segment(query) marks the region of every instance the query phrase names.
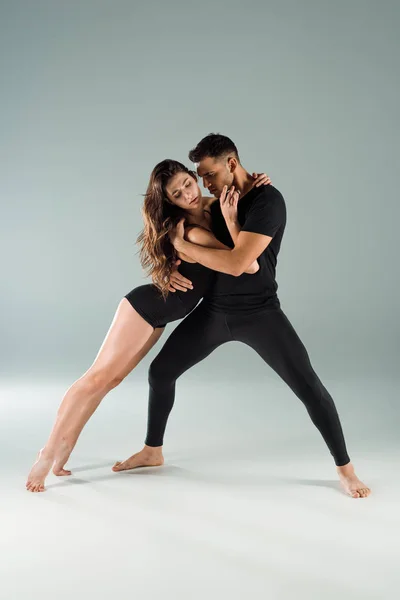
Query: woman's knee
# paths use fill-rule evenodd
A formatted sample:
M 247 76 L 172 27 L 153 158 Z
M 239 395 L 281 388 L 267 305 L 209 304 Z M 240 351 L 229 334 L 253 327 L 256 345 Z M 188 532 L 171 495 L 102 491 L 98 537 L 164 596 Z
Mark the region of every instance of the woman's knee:
M 90 371 L 85 375 L 84 380 L 84 384 L 87 388 L 90 393 L 95 393 L 105 391 L 103 390 L 109 391 L 119 385 L 123 381 L 124 377 L 118 376 L 111 370 L 106 367 L 102 369 L 98 369 Z

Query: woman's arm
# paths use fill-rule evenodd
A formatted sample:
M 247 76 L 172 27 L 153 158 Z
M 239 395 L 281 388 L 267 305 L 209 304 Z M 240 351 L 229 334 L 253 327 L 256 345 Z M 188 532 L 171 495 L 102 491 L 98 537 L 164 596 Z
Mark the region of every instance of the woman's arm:
M 221 242 L 210 232 L 203 228 L 198 226 L 192 227 L 188 226 L 185 230 L 185 239 L 192 243 L 209 248 L 230 250 L 232 249 Z M 259 265 L 256 259 L 244 273 L 253 274 L 259 270 Z M 234 233 L 235 237 L 231 234 L 234 243 L 240 231 L 240 226 L 238 225 Z

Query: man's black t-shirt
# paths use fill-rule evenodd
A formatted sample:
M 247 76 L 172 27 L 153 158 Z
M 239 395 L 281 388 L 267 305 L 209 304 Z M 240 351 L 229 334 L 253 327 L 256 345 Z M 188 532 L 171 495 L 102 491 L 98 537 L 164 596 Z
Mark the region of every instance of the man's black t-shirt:
M 261 269 L 255 274 L 243 274 L 238 277 L 218 272 L 214 284 L 203 300 L 207 304 L 218 310 L 228 313 L 251 313 L 263 308 L 269 308 L 279 307 L 279 301 L 277 295 L 277 284 L 275 278 L 277 259 L 286 223 L 286 208 L 283 195 L 271 185 L 252 189 L 238 201 L 238 220 L 242 230 L 272 237 L 271 242 L 257 260 Z M 210 205 L 212 230 L 217 239 L 229 247 L 235 247 L 221 211 L 219 199 Z

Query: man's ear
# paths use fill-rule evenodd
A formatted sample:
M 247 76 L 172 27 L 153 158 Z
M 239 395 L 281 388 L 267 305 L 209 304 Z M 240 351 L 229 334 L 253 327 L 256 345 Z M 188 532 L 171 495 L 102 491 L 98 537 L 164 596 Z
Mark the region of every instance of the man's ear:
M 229 171 L 230 173 L 234 173 L 238 165 L 238 162 L 236 158 L 232 156 L 228 158 L 228 165 Z

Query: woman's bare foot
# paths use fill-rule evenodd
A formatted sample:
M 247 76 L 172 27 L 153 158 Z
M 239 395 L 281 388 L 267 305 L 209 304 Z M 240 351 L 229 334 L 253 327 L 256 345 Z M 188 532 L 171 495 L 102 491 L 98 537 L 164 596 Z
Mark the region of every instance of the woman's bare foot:
M 337 467 L 337 471 L 339 475 L 340 481 L 345 493 L 354 498 L 364 498 L 370 496 L 371 490 L 363 482 L 359 480 L 354 471 L 354 467 L 350 462 L 346 465 L 341 467 Z
M 26 484 L 26 490 L 33 492 L 41 492 L 45 491 L 44 483 L 47 476 L 52 466 L 54 460 L 52 456 L 46 455 L 45 448 L 39 451 L 37 459 L 32 468 L 28 476 Z
M 30 472 L 26 484 L 26 490 L 33 492 L 44 492 L 45 488 L 44 484 L 46 478 L 52 467 L 55 475 L 61 476 L 70 475 L 71 471 L 66 470 L 63 468 L 69 457 L 71 451 L 66 442 L 62 440 L 56 453 L 56 458 L 54 458 L 54 453 L 49 451 L 44 448 L 39 452 L 37 459 Z
M 53 466 L 53 474 L 57 476 L 67 476 L 71 475 L 71 471 L 64 469 L 64 467 L 68 460 L 71 452 L 71 450 L 63 439 L 56 454 Z
M 162 466 L 164 463 L 164 458 L 162 452 L 162 447 L 153 447 L 145 446 L 141 451 L 133 455 L 125 461 L 121 462 L 116 462 L 112 469 L 113 471 L 117 472 L 136 468 L 140 467 L 157 466 Z

